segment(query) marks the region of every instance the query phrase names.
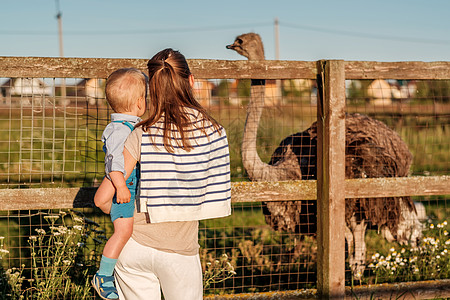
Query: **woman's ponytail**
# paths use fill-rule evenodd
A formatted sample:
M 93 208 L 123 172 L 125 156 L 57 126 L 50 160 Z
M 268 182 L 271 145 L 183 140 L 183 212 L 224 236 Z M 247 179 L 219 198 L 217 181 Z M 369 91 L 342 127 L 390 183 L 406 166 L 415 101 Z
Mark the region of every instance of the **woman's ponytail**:
M 161 51 L 151 58 L 147 64 L 149 75 L 149 88 L 148 92 L 149 98 L 149 118 L 139 123 L 145 131 L 163 117 L 164 127 L 164 145 L 167 151 L 173 152 L 173 147 L 171 141 L 177 131 L 181 139 L 173 139 L 181 148 L 187 151 L 193 148 L 189 141 L 188 130 L 192 122 L 189 115 L 186 113 L 185 108 L 192 108 L 198 110 L 205 119 L 211 122 L 216 129 L 220 130 L 220 126 L 194 98 L 193 91 L 189 79 L 191 73 L 185 57 L 179 52 L 169 48 Z

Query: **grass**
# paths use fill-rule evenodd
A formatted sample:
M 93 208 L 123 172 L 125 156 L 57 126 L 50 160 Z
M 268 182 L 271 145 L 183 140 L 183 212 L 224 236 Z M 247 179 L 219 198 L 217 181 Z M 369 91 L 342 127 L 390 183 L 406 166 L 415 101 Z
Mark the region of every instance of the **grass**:
M 0 113 L 0 185 L 11 188 L 28 186 L 57 187 L 90 186 L 103 177 L 103 155 L 100 137 L 107 120 L 106 111 L 95 111 L 81 112 L 74 111 L 69 114 L 57 113 L 48 113 L 16 112 L 16 116 Z M 443 118 L 438 119 L 431 117 L 404 117 L 401 126 L 392 121 L 392 117 L 378 116 L 373 112 L 374 116 L 395 129 L 407 143 L 414 156 L 414 161 L 411 171 L 412 175 L 442 175 L 448 173 L 450 158 L 450 124 Z M 258 132 L 257 145 L 258 152 L 263 162 L 268 162 L 273 152 L 285 136 L 307 129 L 316 118 L 315 107 L 306 102 L 287 103 L 283 106 L 265 107 Z M 210 110 L 212 115 L 225 127 L 228 136 L 231 162 L 232 181 L 248 180 L 242 166 L 240 151 L 246 114 L 244 106 L 221 106 Z M 349 110 L 356 110 L 353 106 Z
M 201 261 L 208 287 L 207 294 L 254 292 L 307 288 L 315 285 L 317 244 L 313 238 L 273 231 L 265 222 L 260 203 L 233 204 L 233 215 L 226 218 L 202 221 L 200 227 Z M 92 186 L 95 181 L 103 177 L 103 155 L 99 139 L 107 120 L 106 112 L 94 112 L 69 118 L 60 113 L 55 114 L 53 119 L 29 119 L 16 116 L 11 120 L 0 112 L 0 185 L 7 188 Z M 404 118 L 401 126 L 387 117 L 377 117 L 396 130 L 408 144 L 414 157 L 411 175 L 448 175 L 450 159 L 450 126 L 445 119 L 412 116 Z M 315 119 L 315 108 L 305 102 L 293 104 L 289 103 L 282 107 L 271 107 L 264 110 L 258 135 L 258 151 L 263 161 L 268 162 L 273 151 L 285 136 L 307 129 Z M 3 260 L 3 271 L 10 270 L 10 286 L 17 286 L 24 275 L 31 279 L 32 249 L 23 239 L 36 234 L 31 232 L 34 225 L 46 222 L 42 218 L 30 217 L 28 224 L 23 224 L 23 220 L 3 221 L 0 227 L 0 236 L 8 237 L 2 247 L 7 246 L 10 252 Z M 212 115 L 226 128 L 230 148 L 232 181 L 248 180 L 242 166 L 240 150 L 245 118 L 245 107 L 223 106 L 211 109 Z M 406 257 L 406 253 L 413 254 L 407 249 L 401 253 L 403 247 L 394 243 L 389 243 L 373 231 L 368 231 L 367 239 L 368 259 L 377 253 L 386 257 L 394 250 Z M 446 206 L 447 196 L 415 198 L 427 204 L 427 213 L 435 226 L 444 222 L 450 214 Z M 415 279 L 407 272 L 392 274 L 371 268 L 367 272 L 363 283 L 387 282 Z M 29 257 L 23 261 L 27 266 L 21 274 L 21 257 Z M 14 271 L 6 261 L 19 262 Z M 421 271 L 419 279 L 431 275 L 429 271 Z M 107 224 L 106 236 L 113 230 Z M 96 243 L 91 239 L 91 246 Z M 25 286 L 31 286 L 26 281 Z
M 18 257 L 27 257 L 20 266 L 9 267 L 2 259 L 6 256 L 10 256 L 14 254 L 6 249 L 5 245 L 1 243 L 1 250 L 4 255 L 0 256 L 0 299 L 85 299 L 91 295 L 90 279 L 97 269 L 96 265 L 101 255 L 101 245 L 105 240 L 105 232 L 99 228 L 98 224 L 86 217 L 83 213 L 75 211 L 62 211 L 43 215 L 45 222 L 40 224 L 32 233 L 26 236 L 29 247 L 29 254 L 23 256 L 21 252 Z

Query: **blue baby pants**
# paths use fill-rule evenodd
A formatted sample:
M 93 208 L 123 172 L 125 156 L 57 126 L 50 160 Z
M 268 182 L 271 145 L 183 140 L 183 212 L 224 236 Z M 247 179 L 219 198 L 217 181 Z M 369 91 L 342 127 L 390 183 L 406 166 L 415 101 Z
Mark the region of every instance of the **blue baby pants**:
M 138 193 L 139 180 L 140 174 L 138 164 L 132 172 L 126 181 L 126 184 L 129 190 L 131 195 L 130 202 L 126 203 L 117 203 L 115 195 L 112 202 L 110 216 L 111 214 L 111 222 L 119 218 L 130 218 L 134 216 L 135 200 L 136 196 Z

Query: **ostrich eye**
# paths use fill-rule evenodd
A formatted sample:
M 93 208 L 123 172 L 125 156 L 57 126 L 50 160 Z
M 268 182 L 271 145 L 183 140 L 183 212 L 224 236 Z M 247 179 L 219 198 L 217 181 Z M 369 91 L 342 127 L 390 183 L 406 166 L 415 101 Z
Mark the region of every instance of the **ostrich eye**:
M 238 39 L 236 40 L 238 44 L 242 44 L 243 43 L 242 39 Z

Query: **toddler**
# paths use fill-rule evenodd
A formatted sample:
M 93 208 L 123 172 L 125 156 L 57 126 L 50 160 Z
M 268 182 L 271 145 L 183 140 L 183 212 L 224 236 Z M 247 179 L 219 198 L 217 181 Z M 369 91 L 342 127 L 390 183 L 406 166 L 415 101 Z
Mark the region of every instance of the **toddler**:
M 106 127 L 102 136 L 105 154 L 105 170 L 106 176 L 103 181 L 110 180 L 114 186 L 115 198 L 111 191 L 100 186 L 95 195 L 94 202 L 103 212 L 110 214 L 114 227 L 114 232 L 104 247 L 99 269 L 92 280 L 93 286 L 102 299 L 118 299 L 118 294 L 114 284 L 113 272 L 118 256 L 131 235 L 133 228 L 133 219 L 135 200 L 139 179 L 139 171 L 138 166 L 129 174 L 125 173 L 123 151 L 125 142 L 129 134 L 134 130 L 134 126 L 141 121 L 140 117 L 144 114 L 146 107 L 146 98 L 148 78 L 143 72 L 132 68 L 123 68 L 115 71 L 108 77 L 105 88 L 106 98 L 115 113 L 111 114 L 111 121 Z

